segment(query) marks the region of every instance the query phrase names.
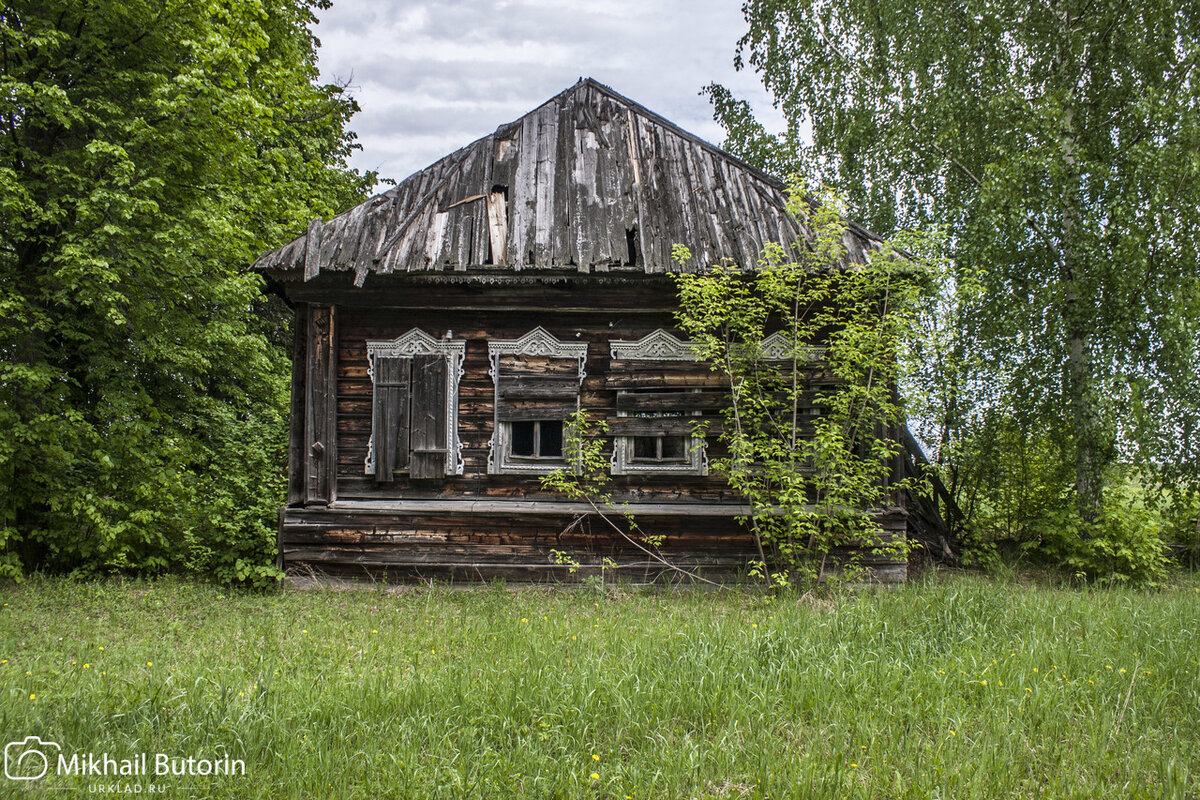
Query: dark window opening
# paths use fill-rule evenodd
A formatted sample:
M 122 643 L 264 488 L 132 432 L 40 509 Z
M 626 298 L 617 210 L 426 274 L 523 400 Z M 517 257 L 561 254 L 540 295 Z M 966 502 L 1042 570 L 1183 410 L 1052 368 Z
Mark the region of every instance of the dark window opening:
M 688 455 L 689 437 L 673 435 L 669 436 L 633 436 L 633 461 L 658 463 L 673 462 L 686 462 Z
M 635 227 L 626 230 L 627 260 L 624 266 L 637 266 L 640 262 L 638 251 L 638 231 L 636 225 Z
M 563 454 L 563 423 L 558 420 L 540 420 L 536 421 L 518 421 L 510 423 L 510 452 L 512 457 L 532 459 L 561 459 Z

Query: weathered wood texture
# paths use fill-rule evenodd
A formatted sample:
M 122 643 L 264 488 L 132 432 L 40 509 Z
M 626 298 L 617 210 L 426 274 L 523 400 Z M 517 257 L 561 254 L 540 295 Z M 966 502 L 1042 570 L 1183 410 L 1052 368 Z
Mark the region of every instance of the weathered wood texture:
M 309 280 L 326 271 L 351 271 L 358 286 L 370 275 L 429 270 L 510 269 L 664 272 L 693 271 L 728 260 L 753 269 L 765 243 L 793 244 L 806 234 L 786 211 L 786 186 L 601 84 L 586 78 L 518 120 L 436 162 L 387 191 L 324 223 L 315 219 L 303 236 L 259 259 L 255 267 L 277 277 L 294 276 Z M 859 262 L 879 238 L 852 224 L 846 236 L 850 259 Z M 686 243 L 694 257 L 682 266 L 670 258 L 672 243 Z
M 306 364 L 307 352 L 309 309 L 307 304 L 298 303 L 295 308 L 293 323 L 292 375 L 290 396 L 289 419 L 288 484 L 287 506 L 295 506 L 303 504 L 305 500 L 306 472 L 307 460 L 305 456 L 306 388 L 306 369 L 301 367 Z
M 445 579 L 477 580 L 499 577 L 521 580 L 572 580 L 598 573 L 603 565 L 610 576 L 619 575 L 636 582 L 677 581 L 681 576 L 613 532 L 607 523 L 595 515 L 506 513 L 498 509 L 485 514 L 451 510 L 408 513 L 387 510 L 370 503 L 348 502 L 329 508 L 287 509 L 281 524 L 281 544 L 288 571 L 293 574 L 364 576 L 394 580 L 435 577 Z M 732 516 L 689 516 L 683 524 L 675 517 L 638 513 L 638 525 L 643 535 L 662 537 L 661 545 L 652 548 L 675 564 L 710 578 L 728 579 L 743 575 L 747 563 L 755 557 L 746 532 Z M 857 553 L 860 563 L 867 563 L 875 580 L 891 582 L 905 579 L 906 563 L 893 558 Z M 903 513 L 891 513 L 881 520 L 889 536 L 904 536 Z M 557 550 L 583 566 L 575 574 L 555 560 L 550 550 Z M 828 567 L 832 570 L 849 555 L 848 547 L 831 554 Z
M 515 312 L 510 288 L 448 287 L 412 287 L 409 294 L 410 309 L 339 309 L 337 405 L 338 435 L 338 497 L 344 499 L 427 498 L 520 498 L 552 500 L 558 497 L 543 490 L 536 475 L 487 475 L 488 447 L 494 432 L 496 388 L 489 373 L 488 341 L 519 337 L 539 325 L 565 340 L 589 343 L 584 382 L 580 388 L 575 360 L 501 356 L 500 420 L 565 417 L 576 409 L 576 400 L 594 416 L 651 433 L 656 422 L 640 417 L 618 418 L 618 399 L 629 385 L 630 362 L 609 362 L 609 340 L 638 338 L 658 328 L 670 328 L 673 320 L 669 313 L 630 315 L 621 310 Z M 398 473 L 393 484 L 382 485 L 364 470 L 371 429 L 373 399 L 366 354 L 367 340 L 391 340 L 415 327 L 439 338 L 449 333 L 466 342 L 464 373 L 459 385 L 458 428 L 463 444 L 464 474 L 435 481 L 415 481 Z M 737 500 L 721 476 L 664 476 L 614 477 L 614 495 L 620 500 L 726 502 Z M 638 362 L 640 375 L 649 387 L 688 385 L 707 389 L 695 395 L 698 407 L 707 408 L 702 417 L 660 419 L 662 434 L 707 421 L 715 430 L 721 422 L 713 398 L 719 396 L 720 379 L 703 364 L 674 362 Z M 594 289 L 586 285 L 556 294 L 556 300 L 571 308 L 585 306 Z M 634 403 L 679 405 L 683 392 L 648 396 Z M 710 438 L 710 458 L 724 453 L 714 436 Z M 449 310 L 467 302 L 476 308 L 466 313 Z
M 336 500 L 337 435 L 336 430 L 337 334 L 335 310 L 333 306 L 311 305 L 308 309 L 304 389 L 305 397 L 304 423 L 305 502 L 322 504 Z

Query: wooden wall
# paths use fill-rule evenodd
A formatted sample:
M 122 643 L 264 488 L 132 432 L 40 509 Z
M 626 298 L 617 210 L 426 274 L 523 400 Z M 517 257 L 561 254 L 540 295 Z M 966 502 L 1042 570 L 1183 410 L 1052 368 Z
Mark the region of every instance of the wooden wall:
M 309 315 L 295 352 L 306 353 L 293 387 L 307 398 L 303 442 L 294 425 L 289 504 L 281 516 L 281 554 L 289 570 L 400 576 L 566 578 L 580 576 L 552 563 L 550 549 L 564 551 L 584 565 L 615 558 L 630 577 L 651 579 L 662 570 L 596 517 L 579 524 L 579 515 L 561 504 L 565 498 L 542 489 L 537 475 L 488 475 L 488 444 L 493 432 L 495 389 L 489 370 L 488 341 L 518 338 L 539 325 L 561 340 L 589 344 L 580 404 L 598 416 L 616 418 L 618 390 L 629 386 L 631 371 L 610 361 L 609 340 L 636 340 L 660 328 L 673 331 L 674 287 L 670 281 L 645 278 L 635 282 L 575 281 L 492 286 L 394 281 L 367 291 L 316 282 L 288 287 L 301 317 Z M 363 470 L 371 428 L 372 386 L 368 372 L 366 341 L 395 339 L 416 327 L 433 336 L 466 341 L 464 373 L 459 385 L 458 427 L 463 444 L 464 474 L 435 480 L 399 480 L 381 484 Z M 613 499 L 646 505 L 637 519 L 644 532 L 664 536 L 663 550 L 681 564 L 726 576 L 737 573 L 755 553 L 751 537 L 735 518 L 743 503 L 718 474 L 613 477 Z M 689 384 L 706 391 L 720 390 L 719 376 L 685 364 L 640 365 L 637 378 L 659 386 L 683 365 Z M 310 451 L 323 402 L 336 409 L 336 436 L 320 450 L 334 454 L 335 464 L 315 462 Z M 325 360 L 315 348 L 323 331 L 321 312 L 332 307 L 332 353 Z M 333 375 L 329 398 L 313 397 L 313 370 L 319 376 Z M 317 474 L 331 469 L 328 488 L 312 475 L 295 475 L 297 465 Z M 708 458 L 725 454 L 715 436 L 709 436 Z M 881 574 L 903 572 L 903 564 L 880 562 Z M 476 501 L 483 510 L 469 511 L 451 501 Z M 893 513 L 888 524 L 903 533 L 902 515 Z M 510 510 L 501 501 L 522 501 Z

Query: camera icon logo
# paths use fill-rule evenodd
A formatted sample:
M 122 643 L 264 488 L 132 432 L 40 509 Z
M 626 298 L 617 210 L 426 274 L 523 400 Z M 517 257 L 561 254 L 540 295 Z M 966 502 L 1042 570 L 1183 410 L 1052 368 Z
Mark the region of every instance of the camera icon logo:
M 5 776 L 11 780 L 36 780 L 42 778 L 49 770 L 51 750 L 61 751 L 61 746 L 55 742 L 42 740 L 39 736 L 28 736 L 22 741 L 12 741 L 5 746 Z

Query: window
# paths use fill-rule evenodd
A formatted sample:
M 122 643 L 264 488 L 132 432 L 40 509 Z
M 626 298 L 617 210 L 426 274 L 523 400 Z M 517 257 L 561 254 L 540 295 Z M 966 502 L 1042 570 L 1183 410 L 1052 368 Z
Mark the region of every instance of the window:
M 381 483 L 391 482 L 398 476 L 416 479 L 436 478 L 463 472 L 463 459 L 457 429 L 458 388 L 466 342 L 437 339 L 415 328 L 393 341 L 367 341 L 368 371 L 372 381 L 372 429 L 364 471 Z
M 675 435 L 658 435 L 656 436 L 638 436 L 632 437 L 632 451 L 631 463 L 641 463 L 664 464 L 687 463 L 687 453 L 691 437 Z
M 713 391 L 718 380 L 705 364 L 698 362 L 691 345 L 660 329 L 636 341 L 610 341 L 611 360 L 608 387 L 616 390 L 617 417 L 608 421 L 614 438 L 613 474 L 682 474 L 703 475 L 707 473 L 704 438 L 694 434 L 695 425 L 705 410 L 719 407 L 725 398 L 721 392 Z
M 563 459 L 563 422 L 556 420 L 540 420 L 538 421 L 515 421 L 510 423 L 511 437 L 510 457 L 514 459 Z
M 586 342 L 562 342 L 540 327 L 515 340 L 494 340 L 489 343 L 489 355 L 495 390 L 494 432 L 489 451 L 489 474 L 517 473 L 544 474 L 565 466 L 563 422 L 579 409 L 579 391 L 584 376 L 587 348 Z

